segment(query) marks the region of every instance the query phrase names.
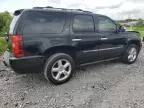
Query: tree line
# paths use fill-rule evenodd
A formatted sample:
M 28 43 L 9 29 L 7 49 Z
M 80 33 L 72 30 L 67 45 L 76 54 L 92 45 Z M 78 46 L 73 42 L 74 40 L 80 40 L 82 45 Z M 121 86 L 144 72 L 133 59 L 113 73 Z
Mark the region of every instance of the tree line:
M 137 27 L 144 27 L 144 21 L 142 19 L 138 19 L 137 23 L 136 24 Z
M 7 12 L 0 12 L 0 37 L 6 36 L 4 35 L 7 31 L 8 33 L 10 23 L 12 19 L 12 17 L 9 12 L 5 11 Z

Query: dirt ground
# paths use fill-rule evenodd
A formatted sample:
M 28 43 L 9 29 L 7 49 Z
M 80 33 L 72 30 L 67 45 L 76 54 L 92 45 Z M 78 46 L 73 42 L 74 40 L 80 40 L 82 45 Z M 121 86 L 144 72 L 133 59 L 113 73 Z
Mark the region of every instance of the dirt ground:
M 53 85 L 48 81 L 45 80 L 43 76 L 37 73 L 32 73 L 20 75 L 16 74 L 11 70 L 7 68 L 0 62 L 0 108 L 144 108 L 144 50 L 143 48 L 138 59 L 134 64 L 130 65 L 123 64 L 119 61 L 114 61 L 103 63 L 96 64 L 91 66 L 87 66 L 86 68 L 81 70 L 77 69 L 73 77 L 69 82 L 62 85 L 57 86 Z

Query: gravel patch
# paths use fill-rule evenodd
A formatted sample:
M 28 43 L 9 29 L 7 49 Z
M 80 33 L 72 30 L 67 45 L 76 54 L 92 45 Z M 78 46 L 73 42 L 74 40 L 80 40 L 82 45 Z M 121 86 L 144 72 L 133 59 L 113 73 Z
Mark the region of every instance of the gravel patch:
M 144 52 L 143 48 L 138 59 L 135 63 L 131 65 L 127 65 L 122 63 L 118 61 L 114 61 L 102 63 L 97 64 L 85 67 L 84 69 L 77 69 L 75 74 L 73 78 L 69 82 L 62 85 L 56 86 L 45 80 L 43 76 L 38 73 L 32 73 L 19 75 L 14 73 L 12 70 L 4 66 L 1 61 L 2 58 L 0 56 L 0 108 L 144 108 Z

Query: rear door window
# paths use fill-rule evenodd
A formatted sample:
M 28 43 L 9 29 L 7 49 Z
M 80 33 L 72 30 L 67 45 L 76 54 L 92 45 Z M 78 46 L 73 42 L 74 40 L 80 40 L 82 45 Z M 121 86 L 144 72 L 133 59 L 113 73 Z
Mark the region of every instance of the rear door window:
M 53 33 L 58 33 L 62 32 L 65 22 L 65 17 L 67 16 L 63 13 L 53 12 L 48 12 L 36 11 L 34 12 L 30 11 L 30 13 L 29 11 L 24 19 L 24 23 L 23 21 L 24 26 L 23 29 L 23 33 L 28 34 L 33 34 L 37 33 L 40 34 L 38 33 L 42 34 Z
M 93 17 L 89 15 L 76 15 L 74 19 L 73 26 L 73 31 L 76 32 L 94 32 L 94 26 Z

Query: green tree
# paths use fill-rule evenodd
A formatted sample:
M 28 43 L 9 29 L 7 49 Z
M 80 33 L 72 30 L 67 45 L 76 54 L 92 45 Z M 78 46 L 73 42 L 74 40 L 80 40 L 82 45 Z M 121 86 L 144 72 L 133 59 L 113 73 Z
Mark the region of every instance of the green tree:
M 144 26 L 144 21 L 141 19 L 139 19 L 136 24 L 137 27 L 141 27 Z
M 0 37 L 5 35 L 3 34 L 6 32 L 8 32 L 10 23 L 12 19 L 12 17 L 9 12 L 5 11 L 7 12 L 1 12 L 0 15 Z

